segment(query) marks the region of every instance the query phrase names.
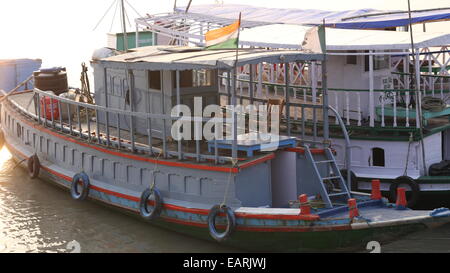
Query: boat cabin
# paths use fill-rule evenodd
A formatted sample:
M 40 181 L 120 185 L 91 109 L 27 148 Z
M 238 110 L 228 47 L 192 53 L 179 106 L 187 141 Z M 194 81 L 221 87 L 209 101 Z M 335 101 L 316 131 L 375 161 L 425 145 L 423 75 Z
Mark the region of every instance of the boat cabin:
M 416 51 L 413 57 L 409 32 L 395 31 L 327 28 L 326 33 L 327 52 L 328 90 L 327 104 L 340 114 L 352 140 L 352 168 L 356 176 L 369 179 L 381 172 L 385 179 L 392 179 L 405 174 L 415 179 L 427 174 L 430 165 L 450 158 L 449 132 L 450 124 L 448 120 L 447 94 L 450 90 L 449 53 L 450 34 L 444 33 L 418 32 L 414 34 Z M 312 27 L 295 24 L 257 21 L 249 15 L 244 18 L 240 44 L 246 48 L 300 49 L 305 35 Z M 191 27 L 180 30 L 176 28 L 158 28 L 165 23 L 164 16 L 145 18 L 137 21 L 137 26 L 151 25 L 157 33 L 171 37 L 180 44 L 204 44 L 200 30 L 212 29 L 226 23 L 228 14 L 214 16 L 208 16 L 197 13 L 180 14 L 175 12 L 169 16 L 172 26 L 179 22 L 190 22 Z M 293 90 L 291 100 L 297 99 L 304 103 L 323 103 L 321 72 L 322 66 L 314 61 L 301 64 L 290 64 L 288 76 Z M 275 97 L 284 92 L 283 85 L 286 70 L 283 65 L 264 65 L 252 69 L 248 66 L 240 68 L 238 80 L 244 87 L 239 92 L 244 94 L 251 72 L 256 86 L 255 93 L 262 98 Z M 332 110 L 329 114 L 331 128 L 330 132 L 341 168 L 345 167 L 347 147 L 341 133 L 341 125 Z M 420 102 L 416 97 L 416 85 L 420 90 Z M 293 113 L 296 119 L 301 119 L 301 113 Z M 315 136 L 308 132 L 305 137 L 310 136 L 313 140 Z M 217 7 L 214 12 L 221 13 L 221 9 Z M 422 153 L 422 138 L 424 143 L 424 153 Z M 313 121 L 306 128 L 312 128 Z

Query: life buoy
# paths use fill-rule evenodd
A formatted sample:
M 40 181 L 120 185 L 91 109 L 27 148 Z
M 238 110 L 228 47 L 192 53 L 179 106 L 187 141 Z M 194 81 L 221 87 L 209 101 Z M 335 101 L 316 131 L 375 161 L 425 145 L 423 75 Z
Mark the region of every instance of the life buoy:
M 352 170 L 351 172 L 351 178 L 350 176 L 351 182 L 350 180 L 351 187 L 350 191 L 359 191 L 358 186 L 358 179 L 354 172 Z M 341 169 L 343 170 L 340 170 L 342 176 L 347 183 L 347 170 L 345 169 Z
M 30 178 L 34 179 L 38 177 L 39 175 L 40 169 L 41 167 L 39 159 L 37 155 L 36 154 L 30 157 L 29 158 L 27 163 L 28 171 Z
M 397 191 L 398 187 L 402 184 L 406 184 L 410 187 L 411 191 L 408 192 L 411 193 L 407 196 L 408 206 L 409 208 L 414 207 L 417 203 L 419 199 L 420 195 L 420 187 L 416 181 L 410 177 L 406 176 L 401 176 L 397 178 L 396 178 L 392 184 L 390 186 L 390 193 L 389 198 L 390 202 L 395 203 L 397 198 Z
M 162 200 L 162 196 L 160 192 L 157 188 L 152 188 L 154 189 L 147 189 L 142 193 L 139 206 L 141 215 L 145 220 L 150 221 L 157 219 L 160 215 L 161 214 L 163 201 Z M 152 196 L 154 196 L 153 206 L 153 210 L 149 210 L 149 201 Z
M 78 174 L 77 174 L 73 177 L 71 189 L 71 194 L 72 198 L 79 201 L 83 201 L 84 200 L 88 197 L 90 188 L 90 181 L 88 175 L 83 172 Z M 81 183 L 81 190 L 79 193 L 78 185 L 80 185 Z
M 208 224 L 209 232 L 212 238 L 219 242 L 222 242 L 229 238 L 234 231 L 236 227 L 236 222 L 235 215 L 231 208 L 225 206 L 215 205 L 210 211 L 208 218 Z M 216 218 L 221 214 L 225 214 L 227 222 L 226 229 L 222 234 L 217 230 L 216 223 Z

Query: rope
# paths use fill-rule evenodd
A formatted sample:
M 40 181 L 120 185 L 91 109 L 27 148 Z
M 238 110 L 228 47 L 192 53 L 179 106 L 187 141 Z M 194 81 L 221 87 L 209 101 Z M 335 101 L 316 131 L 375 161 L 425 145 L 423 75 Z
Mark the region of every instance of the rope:
M 406 176 L 407 176 L 407 172 L 409 159 L 410 155 L 410 148 L 413 141 L 413 133 L 410 133 L 410 136 L 408 146 L 407 157 L 406 159 L 405 170 L 403 175 Z
M 153 176 L 152 176 L 153 178 L 151 183 L 150 184 L 150 190 L 154 190 L 154 189 L 156 185 L 156 180 L 155 176 L 158 171 L 159 173 L 158 166 L 159 168 L 158 162 L 160 158 L 163 153 L 162 149 L 161 151 L 157 157 L 156 160 L 155 167 L 153 172 Z M 151 146 L 150 148 L 152 148 Z
M 233 168 L 237 166 L 238 161 L 237 159 L 233 159 L 232 162 L 232 168 L 230 168 L 229 177 L 225 192 L 224 199 L 221 205 L 220 204 L 221 208 L 222 208 L 226 206 L 228 196 L 230 187 L 231 185 L 232 179 L 234 176 L 233 172 Z
M 16 164 L 11 170 L 11 171 L 15 170 L 18 166 L 27 160 L 28 159 L 23 159 L 23 160 L 17 163 Z
M 446 103 L 442 100 L 441 99 L 428 96 L 422 99 L 422 109 L 428 111 L 435 112 L 439 112 L 443 111 L 446 107 Z

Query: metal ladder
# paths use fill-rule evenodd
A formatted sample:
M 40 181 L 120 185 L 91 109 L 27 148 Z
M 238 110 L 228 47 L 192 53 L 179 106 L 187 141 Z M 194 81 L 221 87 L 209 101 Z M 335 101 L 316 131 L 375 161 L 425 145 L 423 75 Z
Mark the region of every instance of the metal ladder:
M 347 197 L 347 199 L 351 199 L 351 195 L 349 191 L 345 181 L 341 174 L 334 156 L 330 148 L 325 149 L 325 160 L 320 161 L 316 161 L 308 145 L 305 145 L 305 155 L 313 170 L 313 175 L 316 179 L 315 183 L 319 183 L 320 186 L 318 187 L 321 196 L 323 200 L 328 208 L 333 208 L 332 198 L 337 197 Z M 336 193 L 328 193 L 324 183 L 327 180 L 338 180 L 341 191 Z M 333 176 L 322 177 L 318 168 L 319 165 L 324 165 L 324 164 L 328 165 L 332 169 Z M 330 168 L 327 168 L 327 175 L 331 175 Z

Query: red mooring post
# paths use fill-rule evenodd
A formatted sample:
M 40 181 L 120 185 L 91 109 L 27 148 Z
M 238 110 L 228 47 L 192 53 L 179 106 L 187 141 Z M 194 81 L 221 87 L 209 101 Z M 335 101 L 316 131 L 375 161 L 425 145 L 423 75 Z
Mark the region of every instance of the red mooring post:
M 382 198 L 380 187 L 380 180 L 374 179 L 376 180 L 372 180 L 372 186 L 371 199 L 374 200 L 381 200 Z
M 350 199 L 348 200 L 349 214 L 349 218 L 353 218 L 361 216 L 359 214 L 359 209 L 358 211 L 356 199 Z
M 404 188 L 397 188 L 397 192 L 396 209 L 399 210 L 404 210 L 407 208 L 406 193 L 406 189 Z
M 299 196 L 300 205 L 300 209 L 301 209 L 300 215 L 311 215 L 311 208 L 310 204 L 308 200 L 308 196 L 305 194 L 303 194 Z

